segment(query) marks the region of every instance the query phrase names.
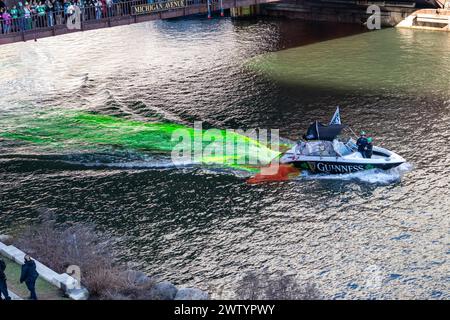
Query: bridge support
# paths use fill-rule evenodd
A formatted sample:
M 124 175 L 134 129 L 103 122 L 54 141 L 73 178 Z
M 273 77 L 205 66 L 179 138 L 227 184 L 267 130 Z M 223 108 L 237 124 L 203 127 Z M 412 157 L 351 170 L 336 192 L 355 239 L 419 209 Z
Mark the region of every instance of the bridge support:
M 348 23 L 364 24 L 371 14 L 366 13 L 369 5 L 370 1 L 337 1 L 331 1 L 295 0 L 284 0 L 278 3 L 274 3 L 266 4 L 261 6 L 263 15 L 287 17 L 288 18 L 315 21 L 326 21 Z M 415 4 L 412 0 L 409 2 L 406 1 L 399 4 L 394 1 L 372 1 L 378 4 L 381 10 L 380 15 L 381 21 L 381 25 L 385 27 L 389 26 L 392 27 L 396 25 L 415 10 Z
M 402 28 L 420 29 L 438 31 L 443 31 L 450 32 L 450 10 L 444 9 L 422 9 L 414 12 L 398 24 L 397 27 Z
M 236 18 L 242 18 L 255 16 L 260 14 L 260 6 L 258 5 L 252 5 L 248 6 L 234 8 L 231 8 L 230 11 L 231 17 Z

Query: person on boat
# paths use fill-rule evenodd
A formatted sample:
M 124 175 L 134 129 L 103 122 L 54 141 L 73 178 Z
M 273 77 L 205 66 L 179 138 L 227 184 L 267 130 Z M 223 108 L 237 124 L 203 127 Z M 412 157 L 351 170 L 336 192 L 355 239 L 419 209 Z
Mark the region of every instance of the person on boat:
M 39 275 L 37 271 L 36 270 L 36 265 L 29 255 L 25 255 L 24 259 L 24 263 L 22 266 L 21 274 L 20 279 L 20 283 L 26 282 L 25 283 L 26 285 L 29 291 L 30 291 L 30 295 L 29 299 L 32 300 L 37 300 L 37 298 L 35 288 L 35 283 Z
M 360 152 L 363 157 L 365 157 L 365 152 L 367 144 L 368 144 L 366 132 L 365 131 L 361 131 L 360 136 L 361 137 L 357 140 L 358 152 Z
M 365 150 L 365 158 L 371 158 L 373 153 L 373 146 L 372 141 L 374 140 L 370 137 L 368 137 L 367 140 L 367 144 Z
M 7 300 L 11 300 L 11 299 L 8 293 L 7 284 L 6 280 L 7 281 L 5 273 L 6 268 L 6 264 L 1 258 L 0 261 L 0 300 L 3 300 L 2 296 L 3 294 L 4 299 Z

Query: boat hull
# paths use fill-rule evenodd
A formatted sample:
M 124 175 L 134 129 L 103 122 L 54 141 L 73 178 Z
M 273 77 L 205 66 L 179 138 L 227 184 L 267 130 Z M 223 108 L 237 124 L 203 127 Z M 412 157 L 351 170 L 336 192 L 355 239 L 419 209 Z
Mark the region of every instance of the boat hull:
M 398 166 L 402 164 L 402 162 L 378 163 L 346 163 L 330 161 L 307 161 L 302 160 L 290 162 L 293 166 L 300 169 L 307 170 L 313 173 L 334 174 L 345 174 L 357 172 L 374 169 L 388 170 Z
M 398 166 L 406 162 L 406 160 L 394 152 L 377 146 L 373 146 L 371 158 L 364 158 L 360 152 L 356 151 L 356 144 L 351 148 L 352 152 L 344 154 L 335 152 L 335 147 L 320 141 L 314 141 L 309 145 L 305 146 L 301 149 L 297 150 L 298 146 L 294 146 L 280 157 L 280 163 L 293 165 L 296 169 L 307 170 L 313 173 L 332 174 L 345 174 L 358 172 L 375 169 L 384 170 L 388 170 Z M 343 151 L 349 151 L 349 147 Z M 305 150 L 308 154 L 302 154 Z M 316 147 L 321 145 L 322 149 Z

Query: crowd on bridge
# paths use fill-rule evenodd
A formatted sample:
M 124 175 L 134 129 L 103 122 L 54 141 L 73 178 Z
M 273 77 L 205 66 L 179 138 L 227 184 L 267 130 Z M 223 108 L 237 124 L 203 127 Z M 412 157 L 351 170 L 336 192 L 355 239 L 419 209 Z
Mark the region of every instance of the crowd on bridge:
M 52 27 L 56 25 L 61 25 L 66 23 L 68 18 L 75 14 L 78 11 L 83 22 L 84 21 L 96 19 L 97 20 L 108 17 L 128 15 L 131 13 L 131 6 L 135 4 L 150 3 L 156 2 L 153 0 L 137 0 L 133 1 L 129 0 L 38 0 L 20 1 L 8 7 L 3 0 L 0 0 L 0 25 L 2 34 L 7 34 L 15 32 L 20 32 L 39 28 Z

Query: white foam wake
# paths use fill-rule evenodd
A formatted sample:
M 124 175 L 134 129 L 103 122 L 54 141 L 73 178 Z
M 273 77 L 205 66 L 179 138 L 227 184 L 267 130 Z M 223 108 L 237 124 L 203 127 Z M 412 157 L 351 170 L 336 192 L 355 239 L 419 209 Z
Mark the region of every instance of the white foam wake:
M 145 161 L 111 162 L 104 162 L 100 161 L 96 162 L 72 161 L 65 161 L 63 162 L 76 165 L 80 165 L 88 167 L 106 167 L 110 168 L 131 169 L 159 169 L 179 167 L 184 165 L 177 165 L 170 161 Z M 193 165 L 186 163 L 185 166 Z

